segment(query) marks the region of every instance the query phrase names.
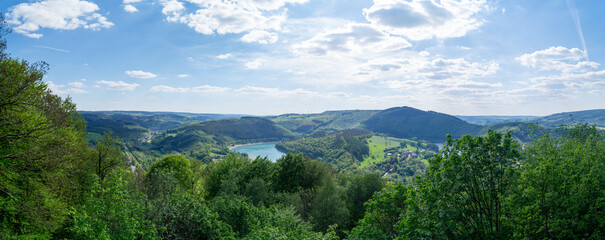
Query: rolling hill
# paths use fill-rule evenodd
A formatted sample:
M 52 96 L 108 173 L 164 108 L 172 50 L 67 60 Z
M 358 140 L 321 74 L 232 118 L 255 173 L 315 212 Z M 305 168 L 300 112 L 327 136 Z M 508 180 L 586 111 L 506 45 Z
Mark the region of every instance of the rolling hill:
M 187 113 L 165 112 L 120 111 L 79 111 L 81 115 L 87 123 L 87 132 L 89 132 L 89 139 L 93 139 L 97 136 L 111 131 L 117 136 L 126 141 L 131 141 L 143 138 L 151 132 L 160 132 L 193 123 L 210 120 L 233 118 L 238 118 L 243 115 L 231 114 L 209 114 Z
M 424 111 L 409 107 L 395 107 L 380 112 L 363 122 L 363 128 L 377 133 L 383 133 L 393 137 L 410 139 L 415 137 L 419 139 L 436 142 L 444 142 L 446 134 L 451 134 L 455 139 L 465 134 L 477 134 L 481 131 L 482 126 L 471 124 L 453 116 L 441 113 L 430 111 Z
M 340 111 L 328 111 L 316 114 L 286 114 L 267 118 L 279 125 L 295 133 L 302 135 L 306 135 L 318 132 L 334 132 L 347 129 L 361 128 L 361 123 L 376 114 L 380 112 L 380 110 L 344 110 Z
M 161 150 L 165 152 L 175 151 L 179 152 L 195 150 L 205 146 L 224 147 L 235 144 L 277 141 L 292 139 L 295 136 L 290 131 L 278 125 L 267 119 L 255 117 L 243 117 L 239 119 L 225 119 L 208 121 L 191 124 L 169 130 L 153 138 L 151 144 L 153 149 Z
M 598 109 L 594 110 L 590 110 L 570 112 L 566 112 L 554 114 L 539 118 L 530 120 L 529 122 L 536 123 L 540 125 L 552 127 L 557 127 L 563 125 L 583 123 L 593 124 L 601 128 L 605 128 L 605 109 Z
M 485 126 L 490 125 L 505 123 L 516 122 L 521 122 L 530 121 L 539 118 L 539 116 L 505 116 L 495 115 L 475 116 L 471 116 L 455 115 L 455 117 L 472 124 L 483 125 Z

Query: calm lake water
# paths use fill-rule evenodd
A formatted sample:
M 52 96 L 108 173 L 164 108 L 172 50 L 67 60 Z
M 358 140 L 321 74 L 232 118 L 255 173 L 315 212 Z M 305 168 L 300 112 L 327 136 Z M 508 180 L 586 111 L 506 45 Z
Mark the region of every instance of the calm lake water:
M 270 161 L 274 162 L 285 154 L 279 151 L 275 147 L 276 143 L 261 143 L 255 144 L 245 145 L 233 148 L 232 151 L 237 152 L 244 153 L 248 154 L 249 157 L 254 158 L 258 156 L 264 157 L 266 156 Z

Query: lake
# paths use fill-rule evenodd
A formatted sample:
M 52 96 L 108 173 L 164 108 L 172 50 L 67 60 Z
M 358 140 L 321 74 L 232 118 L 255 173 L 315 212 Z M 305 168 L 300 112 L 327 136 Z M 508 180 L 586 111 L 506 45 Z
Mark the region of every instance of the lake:
M 276 143 L 261 143 L 257 144 L 252 144 L 239 146 L 232 149 L 232 151 L 242 153 L 246 153 L 249 157 L 254 158 L 258 156 L 264 157 L 266 156 L 270 161 L 274 162 L 285 154 L 279 151 L 275 147 Z

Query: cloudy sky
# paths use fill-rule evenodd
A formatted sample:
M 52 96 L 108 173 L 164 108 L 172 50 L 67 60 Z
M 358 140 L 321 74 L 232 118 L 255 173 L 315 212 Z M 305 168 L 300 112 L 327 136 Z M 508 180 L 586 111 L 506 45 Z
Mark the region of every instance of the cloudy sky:
M 256 114 L 308 113 L 347 109 L 383 109 L 396 106 L 407 106 L 459 115 L 544 115 L 566 111 L 605 108 L 605 27 L 603 16 L 604 0 L 545 0 L 541 1 L 511 0 L 384 0 L 364 1 L 342 0 L 90 0 L 49 0 L 25 1 L 1 0 L 0 9 L 14 32 L 7 36 L 8 50 L 13 56 L 32 61 L 46 61 L 51 66 L 44 80 L 56 94 L 72 97 L 80 110 L 129 110 Z

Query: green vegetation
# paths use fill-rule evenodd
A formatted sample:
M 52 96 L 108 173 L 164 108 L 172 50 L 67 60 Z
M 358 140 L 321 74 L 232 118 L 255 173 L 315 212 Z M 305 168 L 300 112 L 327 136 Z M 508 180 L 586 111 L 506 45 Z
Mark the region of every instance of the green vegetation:
M 301 138 L 296 140 L 278 143 L 276 147 L 279 151 L 286 152 L 301 153 L 314 159 L 332 164 L 332 166 L 339 171 L 355 169 L 369 152 L 366 139 L 370 137 L 371 133 L 365 130 L 351 129 L 345 130 L 330 134 L 316 134 L 309 137 Z
M 98 114 L 82 114 L 82 116 L 86 122 L 87 126 L 86 130 L 90 136 L 89 137 L 89 141 L 94 141 L 100 136 L 104 134 L 111 133 L 115 134 L 118 137 L 126 141 L 136 141 L 142 139 L 146 136 L 150 134 L 150 130 L 141 126 L 137 123 L 132 121 L 117 119 L 108 118 Z
M 266 119 L 245 117 L 240 119 L 218 120 L 184 126 L 165 132 L 149 143 L 122 143 L 115 135 L 98 132 L 92 145 L 87 140 L 85 123 L 70 99 L 63 99 L 53 94 L 42 80 L 47 67 L 44 63 L 31 63 L 8 56 L 5 52 L 4 25 L 0 24 L 0 237 L 4 239 L 344 239 L 605 239 L 605 134 L 594 126 L 579 124 L 563 128 L 552 136 L 547 129 L 539 129 L 542 134 L 537 141 L 520 146 L 511 134 L 488 131 L 485 136 L 463 135 L 459 140 L 448 136 L 443 150 L 432 157 L 436 146 L 425 141 L 407 140 L 376 136 L 364 130 L 344 130 L 329 134 L 322 133 L 282 144 L 293 149 L 303 149 L 323 162 L 298 154 L 289 153 L 274 163 L 262 158 L 252 161 L 245 156 L 228 153 L 227 144 L 293 138 L 293 133 Z M 346 160 L 357 166 L 373 157 L 375 161 L 361 169 L 347 169 Z M 376 167 L 387 172 L 386 176 L 401 174 L 407 184 L 378 173 Z M 146 168 L 126 166 L 132 160 L 145 161 Z M 396 157 L 404 151 L 415 151 L 418 157 Z M 420 156 L 430 158 L 428 169 L 424 170 Z M 519 125 L 505 125 L 501 130 L 515 130 Z M 383 159 L 376 159 L 381 148 Z
M 568 239 L 602 239 L 605 235 L 603 228 L 605 172 L 605 136 L 593 126 L 581 125 L 567 129 L 556 139 L 545 134 L 538 142 L 528 145 L 523 153 L 511 136 L 491 131 L 484 137 L 474 137 L 467 135 L 458 140 L 448 139 L 443 151 L 431 160 L 425 178 L 418 177 L 415 182 L 404 185 L 400 183 L 388 186 L 366 203 L 367 213 L 348 237 L 352 239 Z
M 364 122 L 364 128 L 373 132 L 388 134 L 389 136 L 408 139 L 414 137 L 424 140 L 438 142 L 443 142 L 445 134 L 450 134 L 454 137 L 457 138 L 465 134 L 476 134 L 480 131 L 481 126 L 470 124 L 450 115 L 429 111 L 427 112 L 408 107 L 399 107 L 385 110 L 373 116 Z
M 268 118 L 279 125 L 295 133 L 306 135 L 321 132 L 334 132 L 342 130 L 360 128 L 362 122 L 381 111 L 375 110 L 345 110 L 343 111 L 328 111 L 318 114 L 286 114 Z
M 229 147 L 236 144 L 279 141 L 291 139 L 295 136 L 287 130 L 266 119 L 253 117 L 243 117 L 239 119 L 225 119 L 202 122 L 187 125 L 172 129 L 156 135 L 147 142 L 129 142 L 125 144 L 129 152 L 137 162 L 147 169 L 155 159 L 167 154 L 178 153 L 205 163 L 221 158 L 229 153 Z
M 300 153 L 322 162 L 330 163 L 333 168 L 339 172 L 364 171 L 375 173 L 394 181 L 400 181 L 402 180 L 411 181 L 414 175 L 423 175 L 428 164 L 427 159 L 433 157 L 438 150 L 437 145 L 421 140 L 417 141 L 374 135 L 367 131 L 354 129 L 355 130 L 345 130 L 328 134 L 315 134 L 311 136 L 290 141 L 278 143 L 276 146 L 280 151 L 289 152 Z
M 472 124 L 481 125 L 485 126 L 505 123 L 518 122 L 524 122 L 531 121 L 540 117 L 536 116 L 464 116 L 456 115 L 455 117 Z
M 554 114 L 547 116 L 535 119 L 530 120 L 527 122 L 537 123 L 544 126 L 553 127 L 558 127 L 562 125 L 579 124 L 584 123 L 593 124 L 598 127 L 605 128 L 605 109 L 599 109 L 595 110 L 590 110 L 571 112 L 566 112 Z

